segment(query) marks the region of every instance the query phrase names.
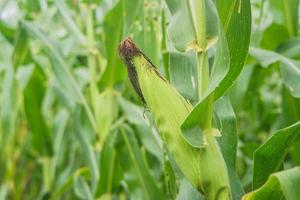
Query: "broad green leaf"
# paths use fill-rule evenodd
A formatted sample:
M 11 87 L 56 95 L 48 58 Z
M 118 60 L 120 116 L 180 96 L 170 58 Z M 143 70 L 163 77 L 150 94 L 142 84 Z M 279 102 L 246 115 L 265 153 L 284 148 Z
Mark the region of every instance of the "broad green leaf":
M 230 66 L 229 71 L 219 85 L 216 90 L 215 99 L 216 99 L 222 96 L 235 82 L 242 70 L 247 56 L 249 46 L 251 31 L 251 11 L 250 0 L 217 0 L 216 3 L 221 21 L 224 28 L 224 32 L 226 33 L 226 37 L 230 54 Z
M 254 156 L 253 182 L 253 188 L 256 189 L 262 185 L 266 181 L 270 174 L 277 171 L 281 165 L 285 156 L 289 149 L 293 144 L 300 133 L 300 122 L 298 122 L 288 127 L 275 132 L 267 141 L 255 151 Z
M 216 102 L 215 107 L 215 111 L 217 116 L 220 121 L 219 129 L 222 135 L 218 140 L 222 153 L 227 166 L 228 174 L 229 175 L 232 194 L 232 198 L 236 200 L 240 200 L 244 192 L 238 176 L 236 172 L 236 165 L 237 143 L 237 125 L 236 118 L 235 114 L 228 97 L 222 97 Z
M 151 174 L 149 167 L 146 161 L 142 151 L 139 146 L 133 132 L 127 127 L 122 127 L 118 136 L 122 138 L 122 143 L 119 144 L 117 148 L 118 150 L 118 157 L 122 166 L 125 180 L 128 185 L 131 195 L 133 199 L 144 199 L 148 200 L 157 199 L 164 199 L 164 195 Z
M 278 199 L 295 200 L 299 198 L 300 194 L 300 171 L 299 167 L 296 167 L 291 169 L 275 173 L 270 175 L 266 183 L 256 190 L 245 195 L 242 199 L 243 200 L 252 200 L 273 199 Z
M 196 58 L 196 54 L 191 51 L 190 51 L 186 53 L 174 52 L 170 52 L 169 56 L 170 68 L 170 80 L 171 84 L 175 86 L 175 87 L 184 97 L 188 99 L 192 102 L 196 102 L 198 99 L 197 88 L 196 90 L 197 83 Z
M 284 83 L 287 87 L 292 95 L 297 98 L 299 98 L 300 96 L 300 84 L 299 80 L 300 76 L 300 61 L 293 60 L 286 57 L 280 54 L 270 51 L 252 47 L 249 52 L 251 56 L 255 58 L 260 62 L 263 67 L 266 67 L 276 62 L 280 62 L 280 68 Z

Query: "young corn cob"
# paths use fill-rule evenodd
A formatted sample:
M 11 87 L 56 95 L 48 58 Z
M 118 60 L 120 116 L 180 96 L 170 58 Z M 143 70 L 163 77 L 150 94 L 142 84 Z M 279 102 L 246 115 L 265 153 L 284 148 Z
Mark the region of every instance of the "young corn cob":
M 130 38 L 125 38 L 119 46 L 119 52 L 120 56 L 126 65 L 128 71 L 128 75 L 135 90 L 142 100 L 149 108 L 155 120 L 164 143 L 178 166 L 182 172 L 192 184 L 196 188 L 211 200 L 226 200 L 231 199 L 231 195 L 226 165 L 212 131 L 208 130 L 204 131 L 204 135 L 207 145 L 203 148 L 199 149 L 193 147 L 184 140 L 180 127 L 183 122 L 193 107 L 187 100 L 178 93 L 176 89 L 167 82 L 159 73 L 151 62 L 136 46 Z

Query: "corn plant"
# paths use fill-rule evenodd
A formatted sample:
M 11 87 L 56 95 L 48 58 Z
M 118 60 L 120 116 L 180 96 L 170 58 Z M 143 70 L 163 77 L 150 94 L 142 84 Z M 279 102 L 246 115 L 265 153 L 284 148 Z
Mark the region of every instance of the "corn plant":
M 0 138 L 0 199 L 144 199 L 148 200 L 167 199 L 190 200 L 219 199 L 248 200 L 277 199 L 298 200 L 300 196 L 300 135 L 300 77 L 299 0 L 88 0 L 0 0 Z

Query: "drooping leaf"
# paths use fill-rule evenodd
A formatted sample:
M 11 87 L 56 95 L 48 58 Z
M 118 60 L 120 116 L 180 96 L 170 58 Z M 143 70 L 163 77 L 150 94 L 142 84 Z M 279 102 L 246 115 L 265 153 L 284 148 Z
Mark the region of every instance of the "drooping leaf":
M 300 61 L 293 60 L 275 52 L 270 51 L 252 47 L 251 49 L 250 47 L 250 55 L 257 59 L 263 67 L 266 67 L 276 62 L 280 62 L 280 68 L 284 83 L 287 87 L 292 95 L 297 98 L 299 98 L 300 96 L 300 84 L 299 80 L 300 76 Z
M 286 154 L 293 143 L 300 133 L 300 122 L 298 122 L 288 127 L 275 132 L 266 142 L 255 151 L 254 156 L 253 180 L 253 188 L 256 189 L 263 185 L 271 173 L 276 172 L 280 167 Z
M 252 200 L 273 199 L 278 199 L 295 200 L 299 198 L 300 194 L 300 171 L 299 167 L 296 167 L 291 169 L 275 173 L 270 175 L 266 183 L 256 190 L 245 195 L 242 199 L 243 200 Z

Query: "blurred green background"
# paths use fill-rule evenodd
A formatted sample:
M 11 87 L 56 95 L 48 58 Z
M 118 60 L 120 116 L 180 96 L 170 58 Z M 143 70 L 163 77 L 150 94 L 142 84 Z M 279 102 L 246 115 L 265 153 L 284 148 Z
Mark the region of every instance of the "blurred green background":
M 166 164 L 162 143 L 150 114 L 135 93 L 127 77 L 126 69 L 119 58 L 117 50 L 119 44 L 124 37 L 130 36 L 159 70 L 186 98 L 195 104 L 195 93 L 189 90 L 194 83 L 185 77 L 194 73 L 194 64 L 192 59 L 182 60 L 189 55 L 176 51 L 169 38 L 168 31 L 171 15 L 165 1 L 158 0 L 0 0 L 0 187 L 0 199 L 143 199 L 144 193 L 165 193 L 167 187 L 164 175 L 165 169 L 171 166 Z M 250 48 L 247 61 L 238 79 L 226 95 L 231 101 L 236 116 L 234 119 L 237 126 L 234 130 L 238 132 L 237 171 L 245 192 L 250 192 L 252 181 L 253 153 L 274 131 L 300 121 L 300 44 L 298 18 L 299 2 L 292 0 L 288 7 L 280 0 L 251 0 L 252 24 Z M 280 169 L 287 169 L 300 164 L 300 141 L 291 146 Z M 189 193 L 191 199 L 198 199 L 198 193 L 186 183 L 182 183 L 176 199 L 185 199 L 185 193 Z M 175 179 L 173 174 L 169 174 L 169 179 Z M 120 126 L 126 132 L 119 131 Z M 289 71 L 291 66 L 295 70 Z

